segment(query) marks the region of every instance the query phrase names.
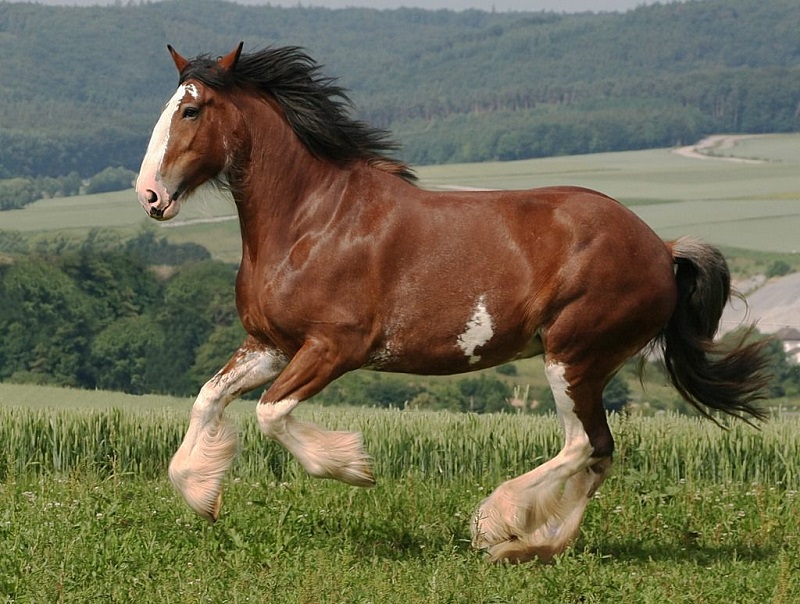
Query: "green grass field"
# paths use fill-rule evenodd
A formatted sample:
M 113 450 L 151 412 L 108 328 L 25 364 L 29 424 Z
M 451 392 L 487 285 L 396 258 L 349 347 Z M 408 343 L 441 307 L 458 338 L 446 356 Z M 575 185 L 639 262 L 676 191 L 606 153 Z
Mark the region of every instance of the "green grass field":
M 709 422 L 675 416 L 611 418 L 618 445 L 615 471 L 590 504 L 578 542 L 551 565 L 493 566 L 469 546 L 468 520 L 475 505 L 502 480 L 525 471 L 558 451 L 562 437 L 555 417 L 411 412 L 301 407 L 302 415 L 329 427 L 362 430 L 375 463 L 378 487 L 367 490 L 307 478 L 281 448 L 260 436 L 250 403 L 237 403 L 230 414 L 241 431 L 241 452 L 227 482 L 222 517 L 211 527 L 188 511 L 165 478 L 166 466 L 187 425 L 189 400 L 78 392 L 0 384 L 0 554 L 0 595 L 7 602 L 379 602 L 383 603 L 618 602 L 790 603 L 800 600 L 800 512 L 797 495 L 800 473 L 800 419 L 776 417 L 759 431 L 741 424 L 725 432 Z
M 800 245 L 800 134 L 767 136 L 743 139 L 734 146 L 714 153 L 725 155 L 759 159 L 764 163 L 737 163 L 721 160 L 700 160 L 683 157 L 665 149 L 464 165 L 425 166 L 418 169 L 421 186 L 429 188 L 473 187 L 480 188 L 526 188 L 559 184 L 582 185 L 612 195 L 631 207 L 663 237 L 672 238 L 687 234 L 700 236 L 737 254 L 739 250 L 776 253 L 793 258 L 792 265 L 800 264 L 796 257 Z M 113 228 L 132 235 L 147 220 L 131 190 L 109 194 L 39 201 L 24 209 L 0 213 L 0 228 L 20 231 L 36 237 L 57 232 L 77 238 L 95 227 Z M 240 252 L 239 233 L 231 203 L 208 195 L 187 205 L 176 220 L 159 226 L 172 242 L 195 241 L 207 246 L 215 257 L 232 262 L 238 261 Z

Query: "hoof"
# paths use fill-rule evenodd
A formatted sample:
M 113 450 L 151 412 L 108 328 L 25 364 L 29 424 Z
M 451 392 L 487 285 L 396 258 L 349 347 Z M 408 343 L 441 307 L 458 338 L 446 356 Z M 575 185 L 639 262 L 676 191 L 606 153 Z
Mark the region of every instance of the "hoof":
M 199 479 L 196 475 L 175 471 L 171 466 L 169 474 L 172 484 L 181 495 L 189 507 L 200 516 L 213 523 L 218 519 L 222 504 L 222 491 L 221 478 L 211 479 Z
M 280 442 L 287 446 L 310 475 L 319 478 L 335 479 L 353 486 L 364 487 L 373 487 L 375 483 L 369 457 L 364 450 L 360 433 L 355 432 L 327 431 L 308 423 L 292 420 L 288 425 L 291 431 L 291 440 L 281 436 Z
M 367 458 L 360 462 L 352 464 L 342 469 L 340 475 L 333 477 L 347 484 L 354 486 L 367 488 L 374 487 L 376 483 L 371 467 Z
M 222 504 L 222 491 L 220 490 L 212 507 L 209 512 L 205 517 L 210 524 L 214 524 L 218 519 Z
M 528 544 L 522 539 L 513 538 L 486 548 L 489 561 L 495 563 L 505 563 L 516 564 L 525 563 L 536 559 L 540 562 L 546 564 L 552 563 L 553 559 L 559 552 L 551 548 L 544 546 L 537 547 Z

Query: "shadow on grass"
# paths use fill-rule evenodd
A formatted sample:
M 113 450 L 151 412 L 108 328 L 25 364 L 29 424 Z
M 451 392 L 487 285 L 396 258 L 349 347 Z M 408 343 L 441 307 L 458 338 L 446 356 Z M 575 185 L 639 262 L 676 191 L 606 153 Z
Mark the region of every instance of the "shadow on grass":
M 582 550 L 610 562 L 643 562 L 656 561 L 689 562 L 702 566 L 709 566 L 719 563 L 727 563 L 734 560 L 748 562 L 763 562 L 777 559 L 781 549 L 775 545 L 766 546 L 736 545 L 724 544 L 712 546 L 688 542 L 684 544 L 661 544 L 650 542 L 645 543 L 628 540 L 616 540 L 604 543 L 599 546 Z

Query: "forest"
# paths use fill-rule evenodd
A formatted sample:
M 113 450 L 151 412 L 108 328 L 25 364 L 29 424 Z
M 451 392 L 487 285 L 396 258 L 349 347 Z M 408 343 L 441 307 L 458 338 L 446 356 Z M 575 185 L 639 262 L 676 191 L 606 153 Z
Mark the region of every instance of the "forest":
M 708 0 L 641 7 L 623 14 L 490 13 L 478 11 L 391 10 L 249 7 L 214 0 L 180 1 L 70 8 L 0 2 L 0 104 L 0 209 L 19 208 L 37 199 L 127 188 L 134 177 L 159 110 L 176 85 L 176 73 L 165 47 L 170 42 L 185 55 L 228 52 L 241 38 L 248 49 L 285 44 L 304 46 L 350 93 L 356 116 L 396 134 L 402 158 L 415 164 L 512 159 L 677 145 L 716 132 L 781 132 L 798 130 L 800 117 L 800 4 L 789 0 Z M 149 229 L 122 241 L 113 232 L 95 231 L 79 245 L 43 240 L 36 243 L 16 232 L 3 231 L 0 211 L 0 381 L 191 396 L 226 361 L 243 337 L 231 296 L 236 267 L 216 261 L 199 244 L 172 244 Z M 507 379 L 516 369 L 513 365 L 435 386 L 398 377 L 356 373 L 327 388 L 320 402 L 455 409 L 480 412 L 507 409 L 514 394 Z M 800 393 L 800 372 L 776 348 L 774 397 Z M 625 377 L 609 386 L 607 405 L 617 409 L 629 402 Z M 549 394 L 534 392 L 546 412 Z
M 224 365 L 245 337 L 232 299 L 237 267 L 211 259 L 206 249 L 194 243 L 172 244 L 150 227 L 123 241 L 112 231 L 93 230 L 80 244 L 61 247 L 58 238 L 33 244 L 11 232 L 0 231 L 0 285 L 0 381 L 125 392 L 134 394 L 157 393 L 191 397 Z M 327 405 L 360 405 L 390 408 L 444 409 L 479 413 L 513 411 L 515 365 L 511 364 L 445 381 L 433 381 L 420 377 L 362 372 L 351 373 L 337 380 L 314 399 Z M 800 395 L 800 366 L 790 364 L 779 342 L 773 341 L 770 350 L 774 379 L 769 392 L 770 399 Z M 604 401 L 608 409 L 622 411 L 631 400 L 630 384 L 636 381 L 635 361 L 608 385 Z M 544 384 L 530 393 L 531 402 L 538 401 L 524 409 L 542 414 L 555 409 L 550 391 Z M 673 397 L 668 401 L 657 402 L 657 408 L 692 411 Z
M 753 133 L 796 131 L 800 125 L 800 6 L 795 0 L 705 0 L 645 6 L 623 13 L 562 14 L 546 12 L 506 13 L 409 9 L 392 10 L 255 7 L 210 0 L 180 0 L 95 7 L 58 7 L 16 3 L 0 3 L 0 105 L 0 178 L 24 178 L 32 192 L 22 192 L 19 198 L 54 195 L 52 179 L 89 178 L 110 168 L 136 171 L 161 105 L 174 89 L 177 75 L 165 47 L 168 42 L 186 56 L 225 53 L 243 39 L 246 51 L 270 45 L 302 46 L 349 92 L 356 117 L 392 132 L 401 145 L 400 158 L 417 165 L 522 158 L 678 145 L 714 132 Z

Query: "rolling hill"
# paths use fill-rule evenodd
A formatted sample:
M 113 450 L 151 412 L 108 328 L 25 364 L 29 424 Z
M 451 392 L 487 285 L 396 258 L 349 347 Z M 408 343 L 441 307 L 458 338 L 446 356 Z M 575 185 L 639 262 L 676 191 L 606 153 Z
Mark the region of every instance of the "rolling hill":
M 393 131 L 403 145 L 402 158 L 416 164 L 517 159 L 686 144 L 715 132 L 752 133 L 796 131 L 800 125 L 800 4 L 792 0 L 709 0 L 648 6 L 620 14 L 489 13 L 478 11 L 454 11 L 293 8 L 243 6 L 214 0 L 178 0 L 169 2 L 131 3 L 100 7 L 58 7 L 16 3 L 0 3 L 0 177 L 62 176 L 74 171 L 86 178 L 110 165 L 136 169 L 159 108 L 175 86 L 176 74 L 164 46 L 170 42 L 185 55 L 227 52 L 241 39 L 249 50 L 277 43 L 303 46 L 350 92 L 360 118 Z

